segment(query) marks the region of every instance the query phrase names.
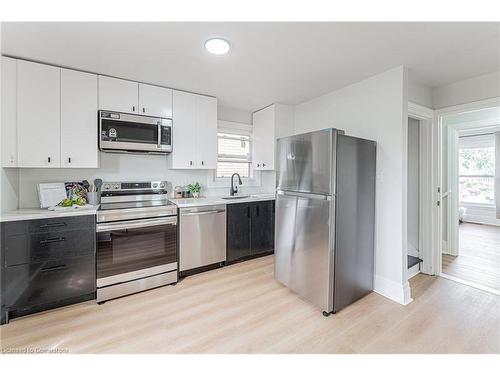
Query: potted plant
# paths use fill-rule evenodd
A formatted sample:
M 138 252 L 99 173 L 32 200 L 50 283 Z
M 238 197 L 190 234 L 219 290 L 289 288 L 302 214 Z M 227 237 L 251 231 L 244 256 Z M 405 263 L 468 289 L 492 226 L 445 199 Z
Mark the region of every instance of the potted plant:
M 190 191 L 194 198 L 198 198 L 201 190 L 201 185 L 197 182 L 193 183 L 195 184 L 189 184 L 188 187 L 189 191 Z

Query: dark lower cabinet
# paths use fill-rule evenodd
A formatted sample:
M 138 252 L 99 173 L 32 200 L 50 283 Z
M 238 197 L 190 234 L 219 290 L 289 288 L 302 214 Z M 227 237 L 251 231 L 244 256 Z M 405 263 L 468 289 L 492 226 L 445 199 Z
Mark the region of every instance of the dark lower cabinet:
M 227 204 L 227 263 L 231 263 L 250 258 L 262 255 L 266 255 L 274 251 L 274 200 L 258 202 Z
M 228 204 L 226 210 L 226 218 L 227 222 L 226 229 L 227 238 L 226 242 L 227 246 L 226 262 L 233 262 L 251 255 L 251 244 L 250 240 L 251 236 L 251 210 L 249 204 L 242 203 L 240 204 Z
M 2 237 L 1 244 L 1 324 L 7 323 L 8 319 L 73 303 L 95 298 L 96 285 L 95 238 L 95 218 L 92 214 L 75 217 L 9 222 L 1 224 Z

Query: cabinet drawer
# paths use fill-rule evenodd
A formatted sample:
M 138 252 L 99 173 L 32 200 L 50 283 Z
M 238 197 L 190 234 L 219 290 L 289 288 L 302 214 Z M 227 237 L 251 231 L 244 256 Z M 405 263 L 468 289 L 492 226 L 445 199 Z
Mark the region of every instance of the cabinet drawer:
M 20 221 L 5 222 L 4 227 L 5 235 L 28 233 L 48 233 L 76 229 L 94 228 L 95 224 L 95 215 L 84 215 L 80 216 L 72 216 L 68 217 L 44 219 Z
M 5 266 L 11 266 L 41 261 L 91 254 L 95 253 L 95 233 L 94 229 L 83 229 L 77 230 L 43 233 L 6 235 L 4 240 L 5 256 Z
M 6 307 L 13 308 L 25 308 L 54 302 L 95 292 L 95 258 L 93 254 L 85 256 L 68 258 L 55 261 L 48 261 L 10 267 L 5 268 L 6 291 L 5 300 Z

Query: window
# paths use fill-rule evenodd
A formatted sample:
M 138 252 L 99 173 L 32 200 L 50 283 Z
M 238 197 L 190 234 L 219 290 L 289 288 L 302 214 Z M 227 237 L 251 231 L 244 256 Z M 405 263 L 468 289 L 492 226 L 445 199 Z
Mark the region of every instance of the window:
M 494 140 L 493 136 L 478 135 L 480 136 L 466 136 L 460 138 L 459 157 L 459 199 L 461 203 L 467 203 L 493 205 L 495 197 L 494 185 L 495 175 L 495 153 Z
M 234 173 L 238 173 L 243 178 L 252 178 L 253 173 L 251 159 L 251 143 L 252 145 L 250 129 L 252 128 L 248 125 L 241 125 L 240 128 L 223 128 L 219 127 L 218 138 L 218 154 L 216 176 L 217 179 L 230 177 Z

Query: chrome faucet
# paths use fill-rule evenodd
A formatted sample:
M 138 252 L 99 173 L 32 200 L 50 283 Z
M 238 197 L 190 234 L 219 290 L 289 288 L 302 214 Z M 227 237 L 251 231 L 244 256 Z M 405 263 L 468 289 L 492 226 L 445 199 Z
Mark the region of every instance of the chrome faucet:
M 231 182 L 230 195 L 233 196 L 238 193 L 238 187 L 233 185 L 234 180 L 233 179 L 235 175 L 238 176 L 238 184 L 241 185 L 242 185 L 242 181 L 239 174 L 238 173 L 234 173 L 231 177 Z

